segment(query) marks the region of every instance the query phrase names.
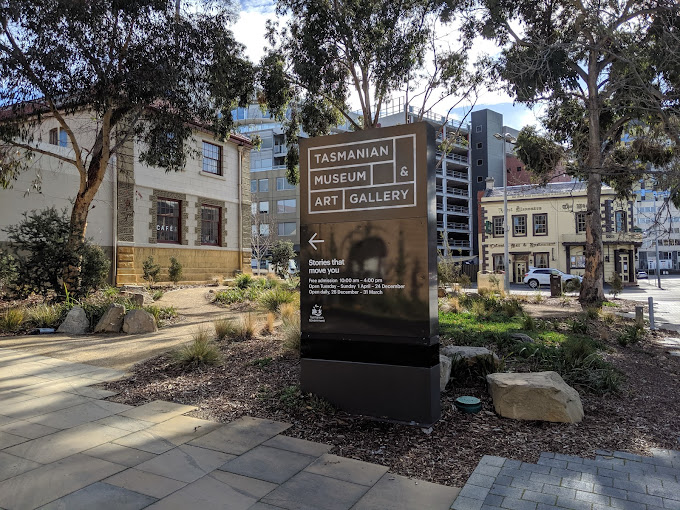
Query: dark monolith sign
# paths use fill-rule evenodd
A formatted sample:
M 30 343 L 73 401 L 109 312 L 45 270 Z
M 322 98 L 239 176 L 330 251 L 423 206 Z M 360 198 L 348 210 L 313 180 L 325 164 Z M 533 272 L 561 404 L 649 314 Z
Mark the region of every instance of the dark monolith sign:
M 424 123 L 301 140 L 300 147 L 301 217 L 301 390 L 319 395 L 346 411 L 396 421 L 431 424 L 440 417 L 436 257 L 435 164 L 434 129 Z

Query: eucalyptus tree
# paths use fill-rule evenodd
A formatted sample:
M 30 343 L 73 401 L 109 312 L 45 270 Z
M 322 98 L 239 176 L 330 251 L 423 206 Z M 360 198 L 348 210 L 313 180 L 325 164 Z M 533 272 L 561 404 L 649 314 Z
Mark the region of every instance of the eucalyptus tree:
M 545 126 L 550 140 L 560 145 L 568 159 L 568 168 L 571 173 L 587 182 L 586 267 L 580 299 L 583 306 L 598 305 L 603 299 L 603 246 L 600 198 L 602 182 L 612 184 L 623 194 L 630 193 L 634 181 L 647 173 L 667 170 L 678 154 L 678 94 L 680 81 L 679 8 L 677 0 L 471 0 L 469 31 L 494 40 L 503 48 L 494 68 L 518 102 L 530 105 L 546 104 Z M 548 173 L 553 171 L 556 158 L 561 157 L 560 147 L 551 147 L 534 132 L 526 129 L 519 138 L 518 146 L 525 160 L 534 171 Z
M 183 170 L 189 151 L 187 141 L 196 125 L 210 129 L 219 137 L 227 137 L 231 126 L 231 110 L 236 103 L 245 104 L 251 94 L 254 75 L 253 66 L 242 56 L 243 46 L 237 43 L 228 27 L 232 20 L 228 9 L 209 11 L 179 9 L 177 2 L 160 0 L 106 1 L 0 0 L 0 183 L 6 188 L 30 164 L 32 155 L 48 155 L 76 168 L 79 176 L 70 217 L 69 246 L 75 251 L 83 243 L 90 206 L 102 182 L 108 165 L 128 140 L 142 141 L 141 161 L 172 171 Z M 40 142 L 40 125 L 48 117 L 55 119 L 67 138 L 70 152 Z M 77 119 L 81 113 L 91 117 L 86 129 L 80 129 Z
M 378 126 L 381 112 L 392 93 L 403 89 L 430 60 L 434 63 L 433 74 L 423 80 L 430 89 L 439 87 L 451 94 L 468 91 L 465 49 L 445 50 L 438 54 L 428 53 L 441 6 L 435 0 L 278 0 L 277 13 L 288 20 L 284 29 L 271 22 L 268 33 L 271 46 L 259 65 L 260 102 L 281 120 L 289 110 L 290 118 L 286 121 L 289 150 L 287 159 L 288 181 L 298 183 L 298 156 L 296 145 L 300 127 L 313 136 L 329 133 L 331 127 L 345 122 L 351 130 L 370 129 Z M 353 93 L 360 105 L 360 114 L 353 114 L 348 102 Z

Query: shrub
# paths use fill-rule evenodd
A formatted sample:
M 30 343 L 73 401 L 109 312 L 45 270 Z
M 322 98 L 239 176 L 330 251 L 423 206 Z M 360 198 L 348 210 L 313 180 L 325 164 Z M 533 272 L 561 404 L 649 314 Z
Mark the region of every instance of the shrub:
M 173 306 L 165 307 L 159 307 L 155 305 L 150 305 L 148 306 L 144 306 L 143 309 L 152 315 L 153 315 L 155 320 L 158 327 L 162 326 L 163 321 L 177 316 L 177 311 Z
M 286 350 L 299 356 L 300 355 L 301 341 L 301 329 L 299 312 L 297 310 L 293 316 L 288 316 L 284 319 L 282 328 L 283 340 L 283 345 Z
M 21 327 L 25 320 L 25 311 L 20 308 L 10 308 L 0 314 L 0 331 L 14 333 Z
M 165 293 L 161 290 L 157 290 L 153 292 L 152 297 L 153 300 L 156 301 L 162 298 L 164 294 Z
M 21 223 L 5 227 L 10 247 L 14 255 L 4 255 L 0 263 L 0 278 L 8 291 L 22 298 L 32 293 L 47 296 L 51 291 L 59 295 L 63 290 L 63 282 L 69 267 L 80 267 L 80 276 L 77 287 L 68 289 L 74 294 L 83 295 L 103 285 L 108 275 L 110 264 L 103 251 L 86 240 L 77 249 L 69 246 L 70 221 L 65 210 L 59 212 L 56 208 L 52 207 L 47 209 L 24 214 Z
M 142 270 L 143 268 L 143 279 L 152 284 L 156 282 L 161 269 L 160 265 L 155 264 L 153 256 L 149 256 L 146 260 L 143 261 Z
M 462 289 L 469 289 L 472 283 L 470 278 L 467 274 L 461 273 L 454 279 L 454 283 L 455 283 L 459 284 Z
M 521 327 L 523 330 L 530 331 L 534 331 L 537 329 L 536 326 L 536 321 L 533 316 L 526 314 L 524 314 L 521 319 Z
M 181 280 L 183 267 L 181 263 L 179 263 L 175 257 L 170 257 L 170 265 L 168 271 L 168 276 L 170 280 L 174 283 L 172 284 L 176 284 Z
M 4 252 L 0 252 L 0 291 L 15 286 L 18 278 L 18 266 L 16 260 L 11 254 Z
M 586 334 L 588 330 L 587 316 L 583 315 L 579 315 L 570 321 L 569 325 L 573 333 L 578 334 Z
M 479 319 L 487 318 L 490 314 L 487 309 L 485 302 L 482 300 L 478 300 L 471 303 L 470 312 Z
M 638 324 L 633 325 L 629 325 L 625 326 L 624 330 L 618 335 L 617 340 L 619 344 L 625 347 L 629 345 L 634 344 L 643 339 L 645 335 L 644 327 Z
M 273 332 L 274 328 L 275 317 L 274 313 L 270 312 L 266 315 L 266 319 L 264 323 L 261 327 L 261 333 L 267 334 L 271 334 Z
M 283 241 L 279 240 L 272 246 L 271 251 L 272 261 L 276 274 L 282 278 L 288 274 L 289 260 L 295 257 L 295 253 L 293 247 L 293 243 L 289 241 Z
M 253 275 L 246 273 L 242 273 L 237 275 L 234 281 L 235 285 L 240 289 L 246 289 L 252 285 L 254 281 Z
M 259 297 L 259 303 L 267 310 L 271 312 L 278 312 L 282 304 L 286 303 L 290 303 L 296 300 L 297 296 L 295 293 L 280 287 L 276 287 L 276 288 L 264 291 Z
M 518 300 L 514 299 L 510 299 L 502 302 L 501 306 L 503 311 L 507 316 L 511 318 L 522 314 L 522 306 Z
M 237 334 L 236 338 L 242 340 L 248 340 L 255 336 L 258 332 L 258 326 L 256 321 L 250 313 L 249 314 L 241 316 L 237 323 Z
M 606 324 L 609 325 L 613 325 L 616 321 L 616 315 L 610 312 L 605 312 L 601 314 L 602 321 Z
M 29 322 L 37 328 L 56 328 L 61 322 L 67 312 L 66 307 L 62 305 L 56 305 L 41 304 L 31 307 L 27 312 Z
M 201 328 L 194 333 L 192 342 L 173 352 L 172 357 L 175 364 L 187 368 L 192 369 L 207 365 L 216 365 L 220 362 L 221 358 L 219 350 L 215 344 L 206 328 Z
M 596 307 L 589 307 L 584 310 L 585 317 L 586 319 L 591 320 L 596 320 L 599 316 L 599 312 L 600 310 Z
M 238 328 L 234 319 L 223 318 L 214 321 L 213 323 L 216 335 L 219 340 L 230 339 L 235 338 L 237 335 Z
M 299 301 L 296 307 L 296 303 L 285 303 L 281 305 L 280 310 L 280 315 L 283 323 L 291 321 L 296 320 L 299 308 Z
M 619 273 L 615 271 L 612 276 L 610 283 L 611 288 L 610 291 L 611 294 L 614 298 L 623 291 L 623 282 Z
M 443 299 L 440 307 L 443 313 L 460 313 L 463 309 L 459 298 L 454 296 L 447 298 Z
M 563 292 L 579 292 L 581 287 L 581 280 L 578 278 L 573 278 L 562 282 L 562 286 Z
M 282 286 L 286 289 L 290 291 L 296 291 L 300 289 L 300 279 L 299 277 L 291 276 L 291 277 L 285 280 L 282 284 Z
M 216 293 L 213 301 L 227 305 L 239 302 L 243 302 L 245 298 L 243 290 L 238 287 L 234 288 L 230 288 Z
M 532 300 L 534 304 L 541 304 L 544 300 L 545 299 L 541 292 L 540 291 L 536 291 L 533 296 L 533 298 Z

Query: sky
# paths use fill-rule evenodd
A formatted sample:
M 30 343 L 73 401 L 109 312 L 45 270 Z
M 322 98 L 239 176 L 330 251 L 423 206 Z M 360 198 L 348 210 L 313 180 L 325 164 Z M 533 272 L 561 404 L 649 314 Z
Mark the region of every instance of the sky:
M 274 4 L 271 0 L 240 0 L 241 9 L 239 19 L 233 28 L 236 39 L 246 46 L 246 54 L 255 64 L 263 54 L 263 49 L 267 44 L 265 38 L 265 27 L 267 19 L 276 19 Z M 473 109 L 478 110 L 488 108 L 503 114 L 504 125 L 519 129 L 527 125 L 539 126 L 540 111 L 531 111 L 523 105 L 513 104 L 512 99 L 502 91 L 483 91 Z M 490 41 L 479 39 L 473 46 L 472 60 L 481 53 L 493 54 L 499 51 Z M 445 115 L 454 101 L 452 100 L 449 104 L 445 101 L 439 104 L 434 111 Z M 460 119 L 469 109 L 469 107 L 455 109 L 452 113 Z M 350 105 L 358 109 L 359 105 Z

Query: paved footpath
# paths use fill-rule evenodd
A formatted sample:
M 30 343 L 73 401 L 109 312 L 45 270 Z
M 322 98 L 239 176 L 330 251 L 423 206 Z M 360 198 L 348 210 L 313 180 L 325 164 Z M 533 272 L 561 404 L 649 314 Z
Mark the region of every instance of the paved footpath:
M 655 449 L 653 457 L 644 457 L 622 452 L 599 451 L 594 460 L 553 453 L 541 453 L 537 465 L 498 457 L 484 456 L 451 507 L 455 510 L 553 510 L 557 509 L 586 510 L 680 510 L 680 451 Z
M 0 348 L 0 510 L 46 509 L 83 510 L 189 509 L 262 510 L 293 509 L 310 510 L 449 510 L 460 490 L 389 473 L 386 467 L 328 454 L 332 446 L 281 436 L 290 424 L 247 417 L 225 424 L 184 416 L 196 407 L 157 400 L 137 407 L 101 400 L 115 393 L 90 387 L 95 384 L 120 378 L 124 372 L 80 363 L 74 363 L 21 351 Z

